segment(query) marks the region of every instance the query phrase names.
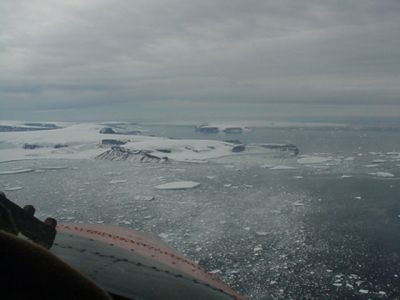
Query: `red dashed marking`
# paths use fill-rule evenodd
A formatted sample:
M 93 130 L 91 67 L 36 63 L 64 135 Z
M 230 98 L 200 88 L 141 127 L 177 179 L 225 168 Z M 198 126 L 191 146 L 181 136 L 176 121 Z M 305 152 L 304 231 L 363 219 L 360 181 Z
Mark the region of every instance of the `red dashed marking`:
M 218 286 L 223 288 L 223 290 L 231 295 L 236 299 L 240 300 L 242 298 L 236 294 L 233 290 L 217 277 L 214 275 L 209 273 L 204 269 L 198 265 L 184 258 L 178 256 L 173 253 L 169 252 L 145 243 L 137 241 L 121 236 L 115 234 L 111 234 L 103 231 L 92 229 L 82 227 L 71 224 L 59 224 L 57 227 L 58 229 L 70 231 L 83 234 L 84 235 L 94 236 L 98 236 L 102 238 L 111 239 L 115 241 L 131 244 L 145 248 L 146 250 L 156 252 L 164 256 L 166 256 L 172 259 L 171 264 L 176 266 L 176 260 L 180 263 L 185 264 L 190 267 L 191 273 L 196 273 L 196 270 L 201 271 L 201 275 L 197 273 L 199 276 L 203 275 L 209 280 L 215 282 Z M 128 247 L 128 250 L 135 252 L 137 249 Z M 155 254 L 151 254 L 151 257 L 155 258 L 157 256 Z M 115 244 L 109 243 L 110 246 Z M 100 241 L 102 240 L 96 239 Z

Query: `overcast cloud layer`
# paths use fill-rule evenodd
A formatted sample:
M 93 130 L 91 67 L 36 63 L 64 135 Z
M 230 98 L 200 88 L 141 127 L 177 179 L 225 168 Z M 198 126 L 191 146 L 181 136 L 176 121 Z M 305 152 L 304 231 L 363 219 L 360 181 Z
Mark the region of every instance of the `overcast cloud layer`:
M 116 1 L 94 0 L 59 1 L 51 0 L 29 1 L 1 0 L 0 7 L 0 118 L 88 119 L 136 119 L 143 120 L 257 118 L 323 115 L 400 116 L 400 0 L 309 1 L 305 0 L 200 0 L 162 0 Z

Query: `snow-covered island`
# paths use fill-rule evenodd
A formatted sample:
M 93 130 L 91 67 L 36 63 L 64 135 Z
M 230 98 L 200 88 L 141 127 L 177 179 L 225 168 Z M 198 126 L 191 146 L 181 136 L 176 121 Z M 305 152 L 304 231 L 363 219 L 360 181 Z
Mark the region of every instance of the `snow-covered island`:
M 59 159 L 94 159 L 117 160 L 148 162 L 160 162 L 173 161 L 202 163 L 211 159 L 244 154 L 264 154 L 273 151 L 283 151 L 291 155 L 295 155 L 299 152 L 296 146 L 289 144 L 240 144 L 233 142 L 213 140 L 185 139 L 172 139 L 164 137 L 159 137 L 140 135 L 138 131 L 128 132 L 121 129 L 116 130 L 111 127 L 106 127 L 102 124 L 90 123 L 52 123 L 53 125 L 46 130 L 31 130 L 33 129 L 0 132 L 0 161 L 6 161 L 28 159 L 52 158 Z M 7 122 L 7 126 L 22 127 L 18 124 Z
M 243 125 L 237 124 L 238 125 L 232 124 L 221 124 L 213 123 L 209 124 L 207 123 L 205 124 L 201 124 L 195 127 L 195 130 L 199 132 L 206 133 L 215 133 L 236 134 L 241 134 L 246 132 L 250 132 L 251 130 L 250 128 Z

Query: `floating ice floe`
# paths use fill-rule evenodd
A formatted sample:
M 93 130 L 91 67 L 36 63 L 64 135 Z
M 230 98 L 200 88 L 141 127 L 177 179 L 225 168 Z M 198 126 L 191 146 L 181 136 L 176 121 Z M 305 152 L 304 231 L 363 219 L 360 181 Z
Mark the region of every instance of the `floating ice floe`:
M 341 287 L 344 285 L 341 283 L 333 283 L 333 286 L 337 287 Z
M 298 159 L 297 162 L 301 164 L 316 164 L 325 163 L 331 161 L 332 159 L 333 158 L 329 157 L 311 156 L 305 156 L 303 157 Z
M 378 163 L 382 163 L 386 162 L 386 160 L 380 159 L 375 159 L 377 160 L 373 160 L 372 163 L 374 164 Z
M 69 167 L 63 166 L 47 166 L 45 167 L 40 167 L 41 170 L 59 170 L 66 169 Z
M 301 176 L 293 176 L 294 179 L 302 179 L 305 177 Z
M 275 167 L 273 165 L 269 164 L 264 164 L 259 167 L 264 168 L 270 168 Z
M 255 246 L 253 250 L 254 252 L 258 252 L 262 250 L 263 249 L 261 244 L 260 244 L 256 246 Z
M 299 201 L 295 201 L 297 202 L 293 202 L 292 205 L 295 206 L 304 206 L 305 204 Z
M 380 166 L 377 164 L 367 164 L 369 165 L 365 165 L 362 167 L 369 168 L 375 168 Z
M 224 167 L 228 169 L 232 169 L 235 168 L 235 165 L 224 165 Z
M 358 291 L 362 294 L 368 294 L 369 292 L 370 291 L 365 289 L 361 289 Z
M 125 183 L 128 181 L 126 180 L 112 180 L 108 183 L 113 184 Z
M 174 182 L 171 182 L 159 185 L 155 187 L 156 189 L 165 190 L 179 190 L 196 188 L 196 187 L 200 186 L 200 183 L 192 181 L 178 181 Z
M 381 177 L 394 177 L 395 175 L 391 173 L 387 172 L 375 172 L 371 173 L 367 173 L 370 175 Z
M 257 231 L 254 233 L 258 236 L 266 236 L 270 233 L 262 231 L 261 231 Z
M 165 233 L 162 233 L 158 234 L 159 237 L 163 239 L 167 239 L 169 236 L 169 234 Z
M 0 175 L 8 175 L 17 174 L 33 172 L 35 170 L 31 169 L 18 169 L 16 170 L 4 171 L 0 171 Z
M 134 200 L 141 201 L 151 201 L 155 200 L 155 197 L 153 196 L 149 196 L 137 195 L 139 196 L 134 196 Z
M 170 169 L 170 171 L 175 172 L 185 172 L 186 170 L 187 169 L 177 168 L 173 168 L 175 169 Z
M 126 220 L 122 220 L 121 222 L 120 220 L 120 224 L 129 225 L 131 225 L 131 222 Z
M 271 167 L 270 170 L 290 170 L 297 169 L 297 167 L 289 166 L 282 165 L 278 165 L 278 166 Z
M 22 189 L 23 187 L 18 186 L 16 187 L 9 187 L 4 189 L 4 191 L 17 191 Z

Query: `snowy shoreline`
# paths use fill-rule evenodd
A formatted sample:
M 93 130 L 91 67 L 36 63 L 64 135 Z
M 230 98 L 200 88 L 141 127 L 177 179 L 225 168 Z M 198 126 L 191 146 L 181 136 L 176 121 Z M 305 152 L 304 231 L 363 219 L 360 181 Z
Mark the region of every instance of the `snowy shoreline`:
M 202 139 L 172 139 L 164 137 L 159 137 L 122 133 L 116 131 L 111 127 L 104 127 L 104 124 L 86 123 L 75 124 L 53 123 L 55 128 L 44 130 L 14 131 L 0 132 L 0 162 L 28 159 L 54 158 L 59 159 L 92 159 L 96 158 L 114 160 L 164 161 L 168 160 L 184 162 L 195 162 L 199 163 L 206 162 L 211 159 L 238 155 L 242 153 L 251 154 L 263 154 L 275 150 L 293 151 L 293 145 L 263 144 L 240 145 L 230 142 Z M 1 144 L 8 145 L 1 149 Z M 8 126 L 13 124 L 7 121 Z

